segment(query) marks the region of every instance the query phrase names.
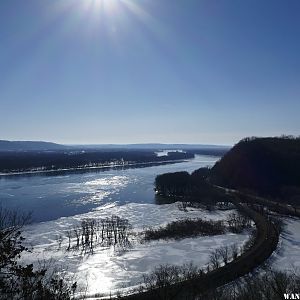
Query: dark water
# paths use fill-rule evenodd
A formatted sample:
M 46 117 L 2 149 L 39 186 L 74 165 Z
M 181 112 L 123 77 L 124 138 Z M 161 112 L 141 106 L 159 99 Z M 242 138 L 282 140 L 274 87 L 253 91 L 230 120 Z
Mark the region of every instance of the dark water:
M 156 175 L 168 172 L 183 171 L 191 172 L 200 167 L 213 165 L 218 158 L 207 156 L 196 156 L 195 158 L 187 161 L 178 163 L 140 168 L 122 169 L 106 169 L 101 171 L 77 173 L 66 173 L 62 175 L 52 174 L 42 174 L 31 176 L 6 176 L 0 177 L 0 204 L 4 207 L 18 210 L 20 212 L 32 212 L 33 220 L 37 222 L 51 220 L 64 216 L 70 216 L 87 212 L 97 207 L 110 203 L 114 203 L 121 205 L 129 202 L 148 203 L 155 203 L 154 187 L 153 183 Z

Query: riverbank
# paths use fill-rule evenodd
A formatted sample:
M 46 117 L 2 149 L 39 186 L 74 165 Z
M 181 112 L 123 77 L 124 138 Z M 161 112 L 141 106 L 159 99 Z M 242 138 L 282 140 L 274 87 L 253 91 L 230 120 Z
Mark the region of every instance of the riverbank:
M 171 160 L 158 162 L 158 161 L 149 162 L 131 163 L 120 163 L 122 164 L 116 163 L 118 164 L 111 163 L 104 165 L 98 166 L 94 166 L 70 168 L 53 169 L 45 170 L 36 170 L 28 171 L 0 173 L 0 177 L 12 176 L 33 175 L 40 175 L 42 174 L 49 175 L 57 173 L 59 174 L 63 173 L 65 174 L 69 173 L 84 172 L 95 171 L 99 170 L 112 169 L 124 169 L 138 167 L 143 167 L 156 166 L 168 164 L 179 163 L 189 161 L 186 159 L 181 159 L 179 160 Z

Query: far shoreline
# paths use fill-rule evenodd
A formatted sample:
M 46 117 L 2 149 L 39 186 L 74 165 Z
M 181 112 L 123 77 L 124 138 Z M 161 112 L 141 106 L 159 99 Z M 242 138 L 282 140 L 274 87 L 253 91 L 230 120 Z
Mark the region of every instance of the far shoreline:
M 94 171 L 98 171 L 113 169 L 120 169 L 125 168 L 123 169 L 138 167 L 145 167 L 162 165 L 167 164 L 172 164 L 186 162 L 195 158 L 190 159 L 184 159 L 161 161 L 142 162 L 118 164 L 108 164 L 100 166 L 81 167 L 46 170 L 38 170 L 24 171 L 14 172 L 0 173 L 0 178 L 17 177 L 25 176 L 46 175 L 51 175 L 55 176 L 57 172 L 64 174 L 85 172 Z M 196 155 L 210 157 L 216 158 L 221 156 L 209 154 L 196 154 Z
M 111 169 L 118 168 L 116 169 L 126 168 L 124 169 L 138 166 L 143 167 L 160 165 L 167 164 L 179 163 L 188 161 L 188 159 L 182 159 L 178 160 L 158 161 L 149 162 L 145 162 L 122 164 L 109 164 L 101 166 L 82 167 L 70 168 L 46 170 L 40 170 L 24 171 L 14 172 L 0 173 L 0 178 L 5 177 L 22 176 L 31 175 L 35 175 L 44 174 L 44 175 L 63 172 L 62 173 L 74 173 L 82 171 L 84 172 L 101 170 L 106 169 Z M 208 155 L 206 156 L 210 156 L 212 155 Z

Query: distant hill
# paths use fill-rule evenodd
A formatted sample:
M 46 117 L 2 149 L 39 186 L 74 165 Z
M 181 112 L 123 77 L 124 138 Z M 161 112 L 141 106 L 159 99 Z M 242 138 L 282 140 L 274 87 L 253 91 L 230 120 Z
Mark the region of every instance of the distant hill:
M 91 149 L 137 149 L 141 150 L 143 149 L 150 150 L 148 149 L 155 150 L 179 150 L 177 149 L 184 150 L 217 150 L 228 151 L 231 147 L 232 146 L 214 145 L 192 144 L 173 144 L 153 143 L 141 143 L 137 144 L 99 144 L 77 145 L 72 145 L 72 146 L 80 148 Z
M 0 140 L 0 151 L 35 151 L 58 150 L 62 150 L 70 148 L 66 146 L 54 143 L 49 142 L 37 141 L 14 141 Z
M 133 144 L 107 144 L 67 145 L 58 144 L 49 142 L 39 141 L 14 141 L 0 140 L 0 151 L 26 151 L 63 150 L 102 150 L 106 151 L 113 150 L 126 150 L 124 149 L 132 150 L 130 149 L 139 150 L 151 150 L 155 151 L 164 150 L 189 150 L 194 152 L 198 154 L 215 154 L 222 155 L 230 149 L 230 146 L 209 145 L 195 144 L 165 144 L 155 143 Z
M 165 163 L 168 161 L 191 159 L 197 154 L 216 156 L 220 157 L 229 150 L 229 148 L 220 146 L 192 145 L 178 144 L 174 145 L 166 144 L 139 144 L 117 145 L 112 144 L 108 145 L 63 145 L 47 142 L 25 141 L 6 141 L 0 140 L 0 172 L 4 173 L 23 172 L 30 172 L 44 170 L 60 170 L 58 169 L 90 168 L 101 167 L 111 165 L 127 165 L 137 163 Z M 183 150 L 181 151 L 163 151 L 162 155 L 157 155 L 161 150 Z
M 291 202 L 296 202 L 300 205 L 300 138 L 286 137 L 277 137 L 273 138 L 248 138 L 244 139 L 234 146 L 230 151 L 226 153 L 220 161 L 215 164 L 211 171 L 211 180 L 216 184 L 233 188 L 248 189 L 260 194 L 283 198 Z

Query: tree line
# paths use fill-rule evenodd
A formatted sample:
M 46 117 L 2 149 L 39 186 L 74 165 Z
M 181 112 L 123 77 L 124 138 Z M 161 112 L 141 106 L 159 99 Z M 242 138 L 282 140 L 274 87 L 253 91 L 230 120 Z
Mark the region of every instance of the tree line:
M 155 190 L 158 196 L 161 196 L 164 198 L 168 198 L 171 201 L 180 201 L 199 202 L 208 206 L 215 206 L 217 202 L 226 202 L 230 201 L 230 197 L 226 195 L 222 192 L 212 186 L 209 182 L 210 171 L 211 172 L 210 168 L 204 167 L 206 168 L 201 168 L 195 171 L 190 174 L 184 171 L 182 172 L 167 173 L 156 176 L 155 181 Z
M 176 152 L 170 152 L 165 156 L 157 156 L 154 151 L 139 150 L 105 151 L 85 150 L 87 151 L 34 151 L 12 152 L 8 151 L 4 152 L 0 152 L 0 172 L 6 173 L 13 172 L 20 172 L 36 170 L 54 170 L 76 168 L 99 167 L 109 165 L 126 165 L 132 163 L 162 162 L 172 160 L 189 159 L 194 157 L 194 153 Z
M 104 247 L 115 246 L 119 246 L 125 249 L 129 247 L 130 245 L 129 237 L 131 233 L 132 227 L 127 219 L 113 215 L 109 217 L 97 219 L 91 218 L 82 220 L 80 224 L 71 228 L 66 231 L 66 236 L 68 241 L 66 251 L 75 250 L 80 251 L 83 253 L 94 253 L 95 247 L 99 246 Z M 61 241 L 59 238 L 58 241 L 59 249 L 61 246 Z
M 204 220 L 200 218 L 194 219 L 189 218 L 175 221 L 173 221 L 165 226 L 161 226 L 157 228 L 149 228 L 144 231 L 144 240 L 147 241 L 161 239 L 180 239 L 188 237 L 221 235 L 227 232 L 240 233 L 245 229 L 251 227 L 252 225 L 251 219 L 244 215 L 235 213 L 231 213 L 226 220 L 220 220 L 216 221 L 212 220 Z

